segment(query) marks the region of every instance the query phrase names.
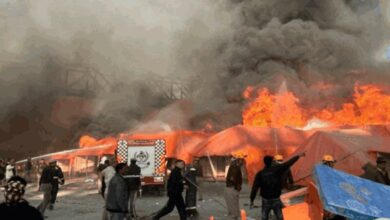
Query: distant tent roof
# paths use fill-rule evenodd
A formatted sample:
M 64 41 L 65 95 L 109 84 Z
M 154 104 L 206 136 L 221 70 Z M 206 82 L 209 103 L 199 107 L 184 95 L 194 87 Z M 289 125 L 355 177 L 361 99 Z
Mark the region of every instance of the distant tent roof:
M 282 128 L 272 128 L 238 125 L 222 131 L 210 137 L 200 144 L 201 145 L 199 155 L 207 155 L 207 153 L 211 155 L 230 155 L 234 152 L 250 147 L 257 148 L 275 153 L 276 148 L 283 149 L 290 147 L 297 147 L 305 141 L 309 137 L 311 133 L 286 127 Z
M 151 134 L 137 133 L 128 135 L 126 138 L 131 139 L 165 139 L 167 148 L 166 151 L 167 152 L 166 157 L 173 157 L 182 159 L 186 161 L 190 161 L 194 157 L 198 151 L 199 144 L 207 138 L 209 135 L 202 132 L 197 132 L 182 130 L 184 131 L 176 131 L 160 132 Z
M 366 131 L 355 129 L 346 129 L 348 130 L 330 131 L 318 131 L 307 140 L 301 147 L 297 149 L 297 153 L 306 152 L 306 156 L 297 162 L 292 168 L 293 176 L 296 181 L 311 177 L 312 170 L 315 165 L 321 163 L 323 155 L 328 154 L 332 155 L 337 161 L 335 168 L 351 174 L 358 175 L 362 174 L 362 167 L 368 162 L 374 163 L 374 158 L 368 154 L 369 151 L 386 152 L 390 152 L 390 148 L 388 148 L 389 138 L 380 136 L 375 136 Z

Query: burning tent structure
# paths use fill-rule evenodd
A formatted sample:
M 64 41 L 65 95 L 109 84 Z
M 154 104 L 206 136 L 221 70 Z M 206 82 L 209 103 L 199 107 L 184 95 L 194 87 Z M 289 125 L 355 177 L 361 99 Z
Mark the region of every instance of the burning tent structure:
M 248 174 L 248 177 L 251 181 L 257 171 L 264 165 L 262 159 L 264 155 L 270 155 L 281 154 L 285 156 L 291 155 L 310 135 L 311 132 L 307 132 L 287 127 L 281 128 L 269 128 L 252 126 L 238 125 L 222 131 L 206 139 L 206 140 L 199 144 L 198 149 L 197 156 L 212 156 L 229 157 L 238 154 L 246 156 L 246 166 Z M 216 173 L 224 173 L 226 164 L 222 164 L 222 166 L 218 166 L 220 170 Z
M 124 138 L 138 140 L 154 140 L 163 139 L 166 143 L 166 153 L 165 157 L 170 158 L 180 158 L 188 162 L 192 160 L 198 150 L 197 149 L 199 143 L 206 139 L 207 134 L 200 132 L 182 131 L 171 131 L 151 133 L 143 133 L 121 134 L 117 137 L 108 137 L 98 140 L 90 136 L 86 135 L 80 138 L 79 146 L 80 148 L 53 153 L 31 158 L 35 161 L 40 159 L 53 160 L 58 160 L 64 168 L 65 172 L 69 171 L 69 175 L 73 171 L 83 170 L 83 174 L 85 169 L 89 172 L 93 171 L 102 156 L 115 156 L 119 140 Z M 26 160 L 22 160 L 17 163 L 21 163 Z
M 292 168 L 293 176 L 296 181 L 301 181 L 310 179 L 314 166 L 321 162 L 323 155 L 328 154 L 332 155 L 337 161 L 335 168 L 355 175 L 361 175 L 363 171 L 362 167 L 370 161 L 373 165 L 377 153 L 390 153 L 390 148 L 386 147 L 390 144 L 388 136 L 374 135 L 368 131 L 363 129 L 356 128 L 354 129 L 320 130 L 316 132 L 297 149 L 296 153 L 306 152 L 306 157 L 303 159 L 298 161 Z

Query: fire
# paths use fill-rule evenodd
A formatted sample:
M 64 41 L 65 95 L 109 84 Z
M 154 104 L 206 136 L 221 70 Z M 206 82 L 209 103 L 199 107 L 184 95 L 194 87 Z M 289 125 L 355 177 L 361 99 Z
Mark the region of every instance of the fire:
M 107 137 L 98 140 L 88 135 L 83 135 L 79 140 L 79 147 L 82 148 L 98 146 L 103 145 L 108 145 L 115 146 L 117 142 L 116 138 L 112 137 Z
M 299 107 L 299 99 L 292 93 L 287 91 L 279 94 L 274 95 L 270 93 L 268 89 L 264 88 L 259 91 L 253 101 L 248 104 L 244 110 L 243 115 L 243 124 L 248 125 L 266 127 L 278 127 L 287 126 L 302 127 L 306 124 L 307 120 L 304 113 L 303 109 Z M 244 97 L 252 97 L 248 93 L 253 93 L 253 89 L 244 91 Z
M 299 99 L 291 92 L 285 92 L 277 94 L 271 94 L 267 88 L 259 89 L 255 97 L 253 97 L 255 90 L 251 87 L 244 91 L 243 97 L 250 101 L 243 110 L 243 124 L 247 125 L 267 127 L 271 127 L 292 126 L 301 128 L 308 124 L 310 119 L 317 118 L 327 124 L 335 126 L 342 125 L 353 125 L 357 126 L 368 125 L 386 124 L 390 123 L 390 94 L 386 93 L 386 89 L 376 85 L 364 85 L 360 86 L 356 85 L 354 90 L 353 101 L 344 103 L 341 109 L 326 108 L 326 109 L 309 109 L 302 108 L 299 104 Z
M 383 89 L 375 85 L 365 85 L 363 86 L 355 86 L 355 90 L 352 103 L 344 103 L 342 109 L 336 111 L 332 109 L 326 109 L 322 111 L 318 114 L 318 118 L 322 120 L 329 121 L 337 125 L 369 125 L 386 124 L 390 123 L 390 95 L 385 93 L 385 89 Z
M 255 89 L 254 87 L 250 86 L 243 92 L 243 97 L 246 99 L 252 98 L 251 97 Z

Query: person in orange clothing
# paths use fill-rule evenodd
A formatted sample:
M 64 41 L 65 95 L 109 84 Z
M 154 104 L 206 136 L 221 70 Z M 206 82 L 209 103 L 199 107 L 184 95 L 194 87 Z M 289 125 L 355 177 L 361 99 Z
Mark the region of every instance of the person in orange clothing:
M 333 214 L 323 209 L 322 203 L 319 195 L 318 192 L 316 184 L 312 181 L 308 184 L 307 194 L 305 198 L 305 200 L 309 207 L 309 217 L 314 220 L 344 220 L 345 218 L 341 216 Z M 334 167 L 336 161 L 332 155 L 324 155 L 321 163 L 332 168 Z

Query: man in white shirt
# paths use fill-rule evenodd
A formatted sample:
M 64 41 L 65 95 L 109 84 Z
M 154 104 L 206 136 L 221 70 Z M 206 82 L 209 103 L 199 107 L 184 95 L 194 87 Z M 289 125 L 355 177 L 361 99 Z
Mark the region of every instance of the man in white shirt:
M 107 194 L 110 181 L 115 175 L 116 173 L 115 168 L 111 165 L 109 160 L 107 160 L 103 163 L 108 166 L 101 172 L 101 183 L 102 181 L 101 187 L 99 190 L 103 195 L 104 199 L 108 198 L 107 197 Z M 102 218 L 103 220 L 107 220 L 108 219 L 108 215 L 107 211 L 105 207 L 103 207 L 103 214 Z
M 6 167 L 6 181 L 7 181 L 12 178 L 12 177 L 16 175 L 15 163 L 14 159 L 11 159 L 8 163 Z

